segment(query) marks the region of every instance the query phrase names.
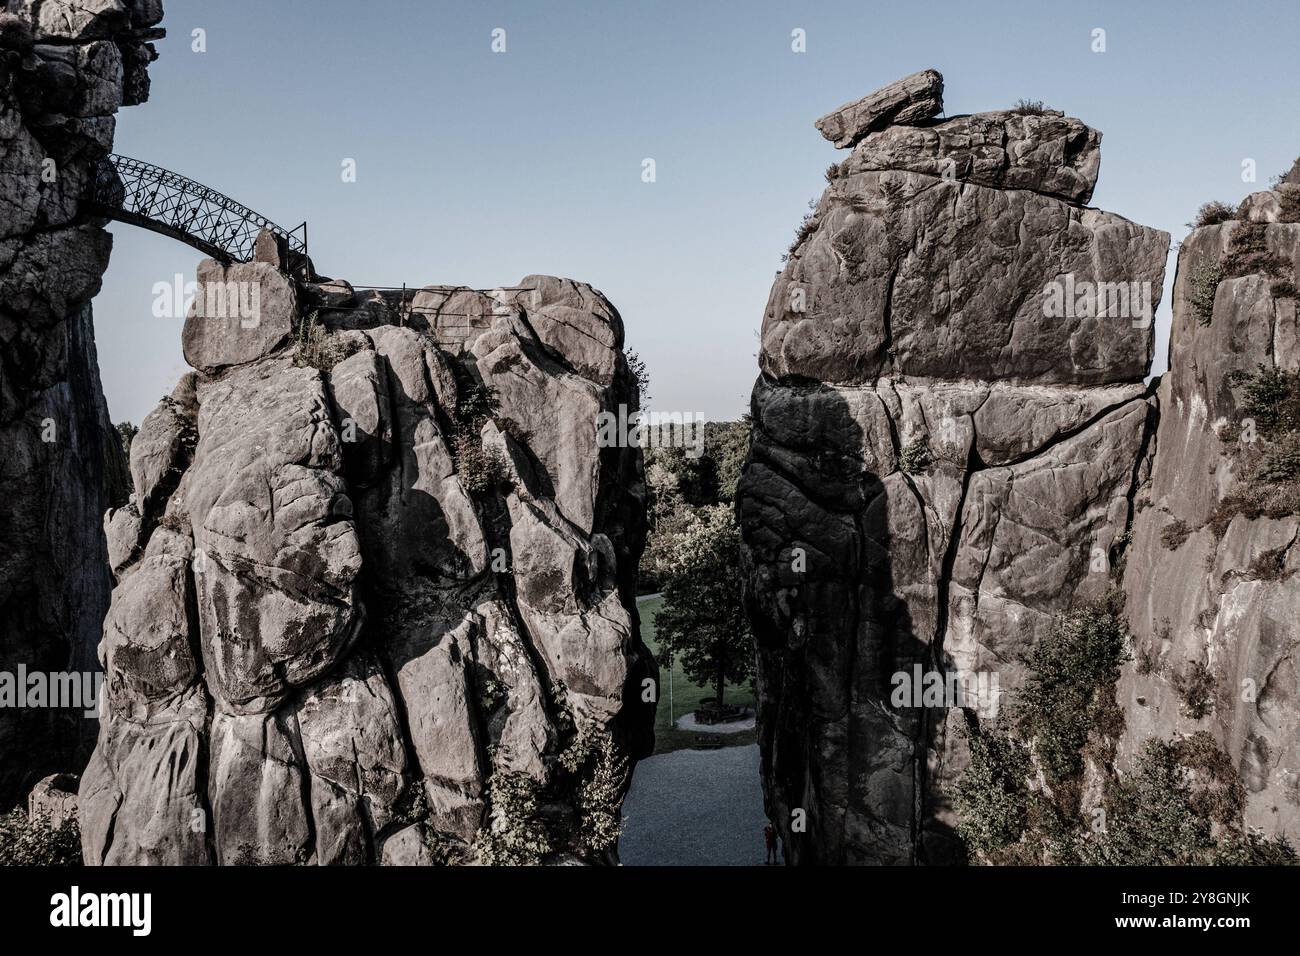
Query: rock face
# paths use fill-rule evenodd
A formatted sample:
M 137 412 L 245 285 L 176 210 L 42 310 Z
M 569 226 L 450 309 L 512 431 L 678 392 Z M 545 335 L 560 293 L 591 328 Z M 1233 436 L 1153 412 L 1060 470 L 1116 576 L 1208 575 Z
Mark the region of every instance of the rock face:
M 966 690 L 965 711 L 987 718 L 1023 678 L 1020 658 L 1071 602 L 1103 594 L 1112 583 L 1111 564 L 1133 520 L 1134 497 L 1147 467 L 1156 406 L 1144 388 L 1169 236 L 1085 205 L 1096 182 L 1101 134 L 1062 114 L 998 112 L 936 120 L 941 77 L 918 86 L 917 74 L 832 115 L 856 118 L 818 122 L 824 136 L 854 151 L 828 174 L 829 184 L 773 286 L 763 322 L 760 377 L 752 394 L 753 444 L 738 494 L 749 608 L 756 635 L 763 780 L 768 810 L 794 863 L 921 863 L 959 860 L 947 791 L 966 758 L 955 728 L 963 709 L 894 699 L 897 682 L 917 674 L 955 675 Z M 896 112 L 861 104 L 908 103 Z
M 622 320 L 600 293 L 581 283 L 536 275 L 494 292 L 431 286 L 410 297 L 358 291 L 334 279 L 297 285 L 273 262 L 202 267 L 200 279 L 239 286 L 241 301 L 261 303 L 256 315 L 191 312 L 183 332 L 187 358 L 196 368 L 145 422 L 132 448 L 132 501 L 105 518 L 116 584 L 101 646 L 110 712 L 79 791 L 84 853 L 90 863 L 374 863 L 598 861 L 614 859 L 614 841 L 589 825 L 593 814 L 617 815 L 620 796 L 595 807 L 592 784 L 599 777 L 625 790 L 633 760 L 652 747 L 653 704 L 643 703 L 643 682 L 656 672 L 639 634 L 633 580 L 644 538 L 640 449 L 596 447 L 598 415 L 635 402 L 635 387 L 622 352 Z
M 1139 496 L 1125 581 L 1135 653 L 1121 680 L 1118 697 L 1127 717 L 1119 758 L 1130 761 L 1145 738 L 1209 731 L 1238 767 L 1246 794 L 1245 822 L 1270 834 L 1295 835 L 1300 824 L 1300 593 L 1296 578 L 1300 524 L 1285 467 L 1276 481 L 1267 481 L 1259 464 L 1287 450 L 1286 438 L 1270 440 L 1264 415 L 1256 422 L 1239 379 L 1243 375 L 1294 373 L 1300 368 L 1300 331 L 1294 287 L 1300 280 L 1300 222 L 1278 222 L 1279 200 L 1300 187 L 1285 182 L 1275 191 L 1249 196 L 1233 221 L 1196 229 L 1180 247 L 1168 373 L 1159 384 L 1160 419 L 1153 466 Z M 1256 262 L 1231 270 L 1228 257 L 1242 244 L 1264 250 Z
M 815 125 L 824 137 L 840 148 L 853 146 L 869 133 L 892 124 L 912 124 L 936 115 L 942 111 L 943 78 L 936 70 L 924 70 L 898 80 L 858 100 L 844 105 L 817 120 Z
M 44 818 L 50 827 L 57 828 L 76 819 L 78 779 L 74 774 L 54 774 L 40 780 L 28 794 L 27 809 L 29 820 Z
M 100 223 L 79 218 L 80 202 L 98 161 L 111 150 L 116 109 L 144 101 L 161 7 L 146 0 L 9 0 L 0 13 L 0 447 L 0 613 L 0 670 L 50 673 L 91 670 L 110 591 L 101 518 L 106 506 L 124 498 L 127 483 L 121 446 L 109 420 L 99 380 L 90 303 L 107 265 L 111 239 Z M 93 723 L 76 710 L 3 708 L 0 717 L 0 807 L 12 805 L 41 776 L 83 761 L 94 736 Z

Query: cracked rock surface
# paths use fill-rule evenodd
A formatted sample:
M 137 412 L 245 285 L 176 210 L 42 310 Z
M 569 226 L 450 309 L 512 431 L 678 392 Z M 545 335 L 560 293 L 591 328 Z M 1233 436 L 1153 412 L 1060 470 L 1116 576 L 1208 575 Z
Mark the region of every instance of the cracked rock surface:
M 1024 677 L 1021 657 L 1072 602 L 1102 595 L 1111 584 L 1111 563 L 1132 523 L 1136 490 L 1146 474 L 1157 406 L 1144 387 L 1169 236 L 1084 204 L 1095 186 L 1101 134 L 1060 113 L 1022 114 L 1003 111 L 941 120 L 912 116 L 836 142 L 854 151 L 828 174 L 829 184 L 774 283 L 764 318 L 751 450 L 738 494 L 749 611 L 756 635 L 762 778 L 768 810 L 794 863 L 943 863 L 961 859 L 946 792 L 966 760 L 955 726 L 963 708 L 894 706 L 892 678 L 898 673 L 997 674 L 997 684 L 962 703 L 967 711 L 987 718 Z M 1045 315 L 1045 288 L 1068 281 L 1081 290 L 1089 283 L 1146 283 L 1148 320 L 1112 309 Z
M 1295 836 L 1300 823 L 1300 591 L 1295 576 L 1300 567 L 1300 521 L 1290 508 L 1278 517 L 1246 510 L 1214 521 L 1220 502 L 1251 488 L 1250 441 L 1240 387 L 1233 387 L 1234 375 L 1263 369 L 1292 373 L 1300 368 L 1300 331 L 1295 294 L 1279 294 L 1278 279 L 1256 274 L 1225 278 L 1212 288 L 1212 311 L 1200 317 L 1193 302 L 1200 267 L 1219 263 L 1237 235 L 1255 227 L 1282 280 L 1300 281 L 1300 224 L 1277 221 L 1278 193 L 1273 191 L 1249 196 L 1235 220 L 1194 230 L 1179 250 L 1169 371 L 1159 383 L 1160 420 L 1153 465 L 1138 498 L 1131 553 L 1124 580 L 1135 653 L 1120 681 L 1119 701 L 1127 717 L 1118 760 L 1129 763 L 1145 738 L 1209 731 L 1239 769 L 1246 796 L 1245 823 L 1269 834 Z M 1206 678 L 1199 700 L 1189 699 L 1187 677 L 1203 667 Z M 1281 189 L 1297 190 L 1295 169 Z
M 586 764 L 566 757 L 585 740 L 612 743 L 613 796 L 602 809 L 616 815 L 635 759 L 652 749 L 653 704 L 642 703 L 643 681 L 657 672 L 637 628 L 633 577 L 644 541 L 641 449 L 595 446 L 597 415 L 635 402 L 635 386 L 622 351 L 622 320 L 600 293 L 581 283 L 536 275 L 494 293 L 431 286 L 410 297 L 354 290 L 342 281 L 293 282 L 276 264 L 258 261 L 227 268 L 206 264 L 200 278 L 261 283 L 257 322 L 191 312 L 184 329 L 187 355 L 196 367 L 146 421 L 132 452 L 133 497 L 106 518 L 116 583 L 101 648 L 110 708 L 80 791 L 84 854 L 90 863 L 475 863 L 482 845 L 503 833 L 545 836 L 538 862 L 615 860 L 613 841 L 592 841 Z M 506 783 L 530 792 L 537 805 L 527 813 L 501 796 Z
M 121 446 L 109 420 L 99 378 L 90 301 L 107 266 L 112 241 L 101 222 L 80 218 L 81 199 L 99 160 L 111 151 L 117 109 L 147 99 L 149 65 L 162 11 L 157 0 L 11 0 L 0 4 L 0 447 L 0 638 L 0 661 L 7 672 L 91 671 L 111 588 L 101 519 L 105 508 L 124 499 L 129 481 Z M 0 807 L 11 806 L 39 777 L 80 764 L 93 741 L 93 724 L 76 711 L 47 708 L 3 708 L 0 717 Z

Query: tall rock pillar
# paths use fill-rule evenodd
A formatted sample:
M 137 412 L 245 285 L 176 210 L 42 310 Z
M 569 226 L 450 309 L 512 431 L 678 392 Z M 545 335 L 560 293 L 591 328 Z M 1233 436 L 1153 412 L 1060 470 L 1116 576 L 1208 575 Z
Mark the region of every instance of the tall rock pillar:
M 125 492 L 125 462 L 106 409 L 99 377 L 90 304 L 106 268 L 112 240 L 101 223 L 80 217 L 81 199 L 99 161 L 111 151 L 117 108 L 144 102 L 162 8 L 157 0 L 8 0 L 0 14 L 0 449 L 0 670 L 50 673 L 92 670 L 110 588 L 101 520 L 106 507 Z M 0 808 L 14 803 L 37 778 L 83 760 L 94 737 L 94 722 L 80 710 L 18 707 L 0 709 Z
M 956 720 L 989 718 L 1023 677 L 1020 659 L 1071 601 L 1099 595 L 1113 585 L 1111 561 L 1127 531 L 1155 417 L 1145 386 L 1169 236 L 1088 206 L 1098 173 L 1100 134 L 1078 120 L 1041 108 L 941 118 L 943 77 L 925 70 L 824 116 L 817 127 L 850 156 L 827 171 L 828 187 L 802 227 L 772 288 L 762 327 L 761 373 L 751 399 L 755 435 L 738 495 L 749 608 L 757 640 L 760 741 L 766 805 L 793 863 L 922 863 L 960 859 L 945 788 L 964 761 Z M 962 687 L 964 697 L 922 698 L 928 674 Z

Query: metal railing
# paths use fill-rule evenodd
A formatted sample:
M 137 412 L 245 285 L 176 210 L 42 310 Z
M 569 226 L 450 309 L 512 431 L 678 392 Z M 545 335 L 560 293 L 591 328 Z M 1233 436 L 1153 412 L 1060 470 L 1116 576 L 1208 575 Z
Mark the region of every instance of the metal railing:
M 121 155 L 111 154 L 99 163 L 86 203 L 90 210 L 115 220 L 135 225 L 182 241 L 217 259 L 225 261 L 248 261 L 252 259 L 257 236 L 264 228 L 283 238 L 291 253 L 307 256 L 307 225 L 305 221 L 293 229 L 286 229 L 230 198 L 202 184 L 160 167 Z

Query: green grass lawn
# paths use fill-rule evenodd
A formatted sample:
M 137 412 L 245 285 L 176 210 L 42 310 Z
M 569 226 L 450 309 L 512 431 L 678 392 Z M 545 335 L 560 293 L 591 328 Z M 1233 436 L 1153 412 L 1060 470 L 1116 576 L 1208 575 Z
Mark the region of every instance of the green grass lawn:
M 656 740 L 655 753 L 664 753 L 681 749 L 746 745 L 756 742 L 756 734 L 753 730 L 724 734 L 717 734 L 678 730 L 673 724 L 676 719 L 698 707 L 703 698 L 715 696 L 713 688 L 696 684 L 675 665 L 671 675 L 671 697 L 669 691 L 669 673 L 666 664 L 660 662 L 660 695 L 657 707 L 655 728 Z M 658 661 L 660 650 L 655 631 L 654 618 L 663 603 L 662 596 L 638 602 L 642 637 Z M 724 691 L 725 702 L 754 709 L 755 703 L 751 682 L 740 685 L 727 685 Z

